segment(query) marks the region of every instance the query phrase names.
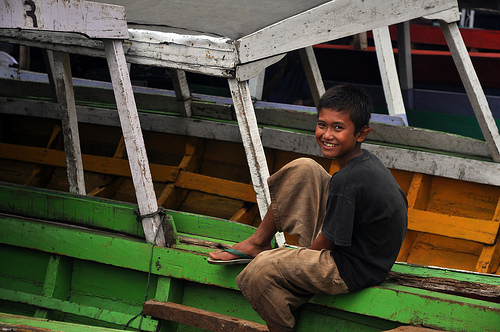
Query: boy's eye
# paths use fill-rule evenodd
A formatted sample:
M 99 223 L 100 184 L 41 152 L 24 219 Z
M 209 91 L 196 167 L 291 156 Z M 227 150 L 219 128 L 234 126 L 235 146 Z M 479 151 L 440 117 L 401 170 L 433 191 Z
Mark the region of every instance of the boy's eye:
M 325 124 L 321 122 L 318 122 L 317 125 L 318 127 L 323 128 L 325 127 Z

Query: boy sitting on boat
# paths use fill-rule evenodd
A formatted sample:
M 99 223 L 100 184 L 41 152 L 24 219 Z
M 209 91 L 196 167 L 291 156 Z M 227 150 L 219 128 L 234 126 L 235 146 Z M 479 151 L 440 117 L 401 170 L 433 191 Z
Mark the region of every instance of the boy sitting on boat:
M 270 207 L 259 227 L 251 237 L 223 251 L 210 253 L 209 264 L 224 264 L 249 263 L 236 279 L 236 283 L 259 316 L 267 323 L 270 331 L 291 331 L 295 324 L 294 312 L 301 305 L 308 302 L 314 294 L 323 293 L 334 295 L 351 292 L 379 284 L 385 279 L 396 259 L 406 233 L 408 204 L 405 195 L 389 171 L 375 155 L 361 148 L 361 144 L 370 132 L 369 122 L 372 106 L 370 98 L 358 87 L 351 85 L 343 85 L 329 89 L 318 102 L 318 119 L 315 136 L 324 157 L 336 159 L 340 169 L 331 177 L 323 167 L 311 159 L 303 158 L 292 161 L 270 177 L 268 181 L 271 197 Z M 271 241 L 277 230 L 297 235 L 301 249 L 284 248 L 271 249 Z

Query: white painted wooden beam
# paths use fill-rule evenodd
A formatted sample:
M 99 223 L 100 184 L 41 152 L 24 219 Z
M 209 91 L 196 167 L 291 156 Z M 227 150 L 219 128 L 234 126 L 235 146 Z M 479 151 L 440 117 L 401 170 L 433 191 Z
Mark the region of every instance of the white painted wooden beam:
M 247 81 L 241 82 L 234 79 L 229 79 L 228 81 L 240 130 L 241 136 L 250 170 L 253 185 L 256 191 L 259 208 L 262 218 L 267 211 L 270 201 L 270 196 L 267 184 L 267 180 L 269 176 L 269 172 L 263 147 L 261 142 L 259 130 Z
M 185 72 L 181 70 L 173 69 L 170 72 L 176 96 L 176 100 L 178 105 L 178 109 L 181 115 L 185 117 L 191 117 L 192 113 L 191 102 L 191 94 L 187 80 Z
M 456 22 L 448 23 L 439 21 L 455 63 L 465 88 L 475 114 L 478 121 L 484 137 L 492 155 L 494 161 L 500 162 L 500 136 L 499 131 L 490 109 L 485 95 L 473 66 L 469 55 L 460 33 L 459 29 Z
M 249 80 L 249 87 L 252 98 L 254 98 L 257 100 L 262 100 L 264 84 L 265 80 L 265 74 L 266 72 L 264 68 L 259 75 Z
M 178 69 L 211 75 L 225 77 L 234 77 L 235 73 L 235 67 L 238 63 L 238 58 L 235 46 L 233 41 L 227 38 L 207 36 L 203 35 L 184 35 L 180 34 L 148 30 L 134 29 L 129 29 L 130 38 L 124 44 L 124 49 L 128 61 L 148 65 Z M 255 74 L 256 76 L 262 69 Z
M 314 51 L 312 45 L 307 47 L 299 50 L 299 54 L 303 65 L 312 95 L 315 105 L 317 105 L 320 98 L 325 93 L 325 89 L 320 70 L 315 56 Z
M 84 175 L 80 145 L 76 107 L 73 86 L 70 62 L 69 54 L 65 53 L 47 51 L 48 57 L 57 100 L 60 107 L 60 112 L 67 168 L 67 173 L 69 185 L 69 192 L 84 195 L 86 194 L 85 188 Z
M 409 127 L 385 125 L 379 129 L 380 124 L 373 124 L 370 139 L 381 140 L 382 146 L 375 142 L 363 143 L 364 148 L 379 154 L 384 151 L 384 164 L 399 170 L 435 175 L 491 185 L 500 186 L 500 164 L 488 160 L 489 153 L 485 142 L 454 135 Z M 139 113 L 142 130 L 180 135 L 184 135 L 230 142 L 241 142 L 241 134 L 237 125 L 231 123 L 146 113 Z M 264 127 L 259 130 L 263 146 L 276 149 L 321 157 L 321 153 L 314 138 L 313 132 L 305 133 L 292 130 L 280 130 L 272 123 L 272 128 Z M 55 119 L 59 118 L 59 111 L 56 104 L 47 101 L 15 100 L 8 98 L 0 98 L 0 113 L 33 116 Z M 120 123 L 117 110 L 97 109 L 85 106 L 77 106 L 79 122 L 119 127 Z M 294 116 L 294 114 L 285 114 L 275 109 L 265 111 L 276 115 L 277 121 L 285 116 Z M 373 137 L 376 128 L 379 134 Z M 394 146 L 395 142 L 401 145 Z
M 316 44 L 395 24 L 416 18 L 441 12 L 450 9 L 458 10 L 456 0 L 374 0 L 370 1 L 360 0 L 333 0 L 283 20 L 236 40 L 236 45 L 241 63 L 253 61 L 273 55 L 307 47 Z
M 155 214 L 158 210 L 157 200 L 155 194 L 147 156 L 134 97 L 131 83 L 123 50 L 122 41 L 116 40 L 104 40 L 104 45 L 112 82 L 125 143 L 133 180 L 138 205 L 141 216 Z M 153 242 L 160 246 L 165 246 L 165 239 L 162 230 L 160 216 L 156 213 L 154 216 L 143 218 L 142 222 L 147 242 Z
M 225 78 L 234 78 L 237 61 L 237 54 L 232 41 L 222 38 L 211 38 L 204 36 L 186 36 L 155 31 L 130 29 L 129 39 L 124 41 L 124 50 L 129 63 L 166 68 L 176 69 Z M 90 56 L 105 57 L 102 41 L 88 38 L 82 35 L 75 34 L 66 36 L 39 31 L 12 29 L 0 29 L 0 41 L 19 44 L 52 50 Z
M 403 93 L 403 97 L 405 101 L 405 106 L 410 109 L 414 109 L 413 80 L 411 49 L 410 30 L 410 26 L 409 22 L 404 22 L 397 25 L 398 58 L 399 70 L 399 74 L 401 86 Z
M 395 60 L 388 26 L 373 30 L 373 35 L 376 48 L 376 52 L 386 100 L 388 108 L 389 115 L 395 116 L 399 116 L 404 120 L 406 125 L 408 125 L 405 108 L 399 82 Z
M 66 1 L 49 0 L 45 1 L 23 1 L 5 0 L 0 2 L 0 28 L 29 29 L 43 31 L 41 30 L 60 32 L 72 32 L 84 34 L 91 38 L 109 38 L 124 39 L 128 38 L 128 34 L 124 8 L 120 6 L 76 0 Z
M 269 176 L 269 170 L 260 135 L 248 85 L 248 81 L 239 82 L 235 79 L 229 79 L 228 81 L 233 100 L 235 110 L 242 139 L 249 167 L 253 185 L 255 191 L 261 217 L 262 219 L 267 212 L 271 201 L 267 180 Z M 285 242 L 284 235 L 278 232 L 275 236 L 278 246 L 282 246 Z
M 284 58 L 285 54 L 280 54 L 267 58 L 263 59 L 253 62 L 242 64 L 237 65 L 236 68 L 235 78 L 241 82 L 246 81 L 258 76 L 264 69 L 277 62 Z

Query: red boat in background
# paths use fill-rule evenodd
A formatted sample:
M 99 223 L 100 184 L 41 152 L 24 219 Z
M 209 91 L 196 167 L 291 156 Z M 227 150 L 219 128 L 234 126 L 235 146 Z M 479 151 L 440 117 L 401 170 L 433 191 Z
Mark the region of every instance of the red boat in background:
M 431 84 L 444 84 L 453 87 L 462 85 L 460 78 L 450 53 L 447 49 L 446 42 L 440 27 L 436 25 L 412 24 L 410 26 L 410 37 L 412 45 L 411 53 L 413 70 L 413 78 L 416 86 L 425 86 Z M 380 84 L 380 78 L 374 46 L 369 46 L 363 49 L 359 49 L 354 45 L 343 45 L 335 42 L 313 46 L 325 81 L 347 81 L 371 84 Z M 500 89 L 500 31 L 471 28 L 459 28 L 482 86 L 486 89 Z M 391 38 L 395 44 L 394 54 L 398 54 L 396 25 L 390 27 Z M 368 31 L 367 36 L 370 42 L 373 34 Z

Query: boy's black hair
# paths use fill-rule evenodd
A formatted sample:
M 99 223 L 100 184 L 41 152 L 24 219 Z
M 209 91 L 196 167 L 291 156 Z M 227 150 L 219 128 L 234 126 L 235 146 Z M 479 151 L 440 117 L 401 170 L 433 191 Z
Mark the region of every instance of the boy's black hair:
M 369 125 L 373 104 L 371 99 L 360 87 L 350 84 L 341 84 L 333 87 L 327 90 L 320 99 L 317 106 L 318 115 L 323 108 L 328 108 L 340 112 L 349 112 L 351 121 L 355 124 L 355 132 L 356 134 L 364 127 Z

